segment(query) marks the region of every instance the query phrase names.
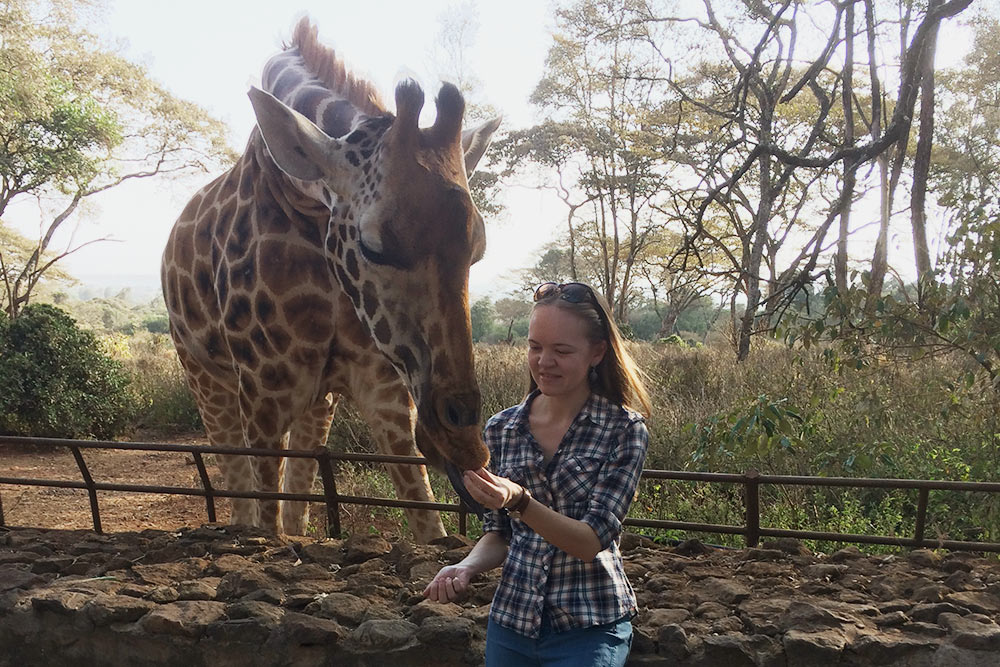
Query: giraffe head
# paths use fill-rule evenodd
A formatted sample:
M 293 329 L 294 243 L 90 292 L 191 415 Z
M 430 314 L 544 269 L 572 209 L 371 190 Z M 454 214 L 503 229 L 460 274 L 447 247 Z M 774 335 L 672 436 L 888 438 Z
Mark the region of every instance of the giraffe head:
M 471 470 L 485 465 L 489 455 L 480 437 L 481 397 L 474 370 L 468 298 L 468 270 L 485 252 L 484 222 L 470 195 L 467 176 L 481 157 L 500 119 L 463 133 L 464 99 L 453 85 L 443 85 L 437 99 L 437 119 L 429 129 L 417 126 L 425 95 L 417 83 L 405 81 L 396 88 L 397 115 L 360 116 L 347 136 L 333 139 L 306 118 L 267 93 L 253 88 L 250 93 L 261 133 L 274 162 L 304 190 L 320 190 L 332 209 L 325 242 L 329 266 L 377 345 L 404 380 L 414 400 L 423 436 L 416 439 L 429 460 Z

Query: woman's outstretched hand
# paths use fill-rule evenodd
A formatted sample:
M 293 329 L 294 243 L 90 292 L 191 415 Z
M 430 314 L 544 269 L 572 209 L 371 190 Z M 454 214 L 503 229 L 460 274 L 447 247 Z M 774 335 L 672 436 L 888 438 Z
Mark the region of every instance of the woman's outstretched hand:
M 468 589 L 469 582 L 474 574 L 468 567 L 459 564 L 443 567 L 423 591 L 424 597 L 436 602 L 454 602 L 462 597 Z
M 492 509 L 498 509 L 508 505 L 524 491 L 520 485 L 506 478 L 495 475 L 483 468 L 474 471 L 468 470 L 463 473 L 463 480 L 467 490 L 474 499 L 486 507 Z

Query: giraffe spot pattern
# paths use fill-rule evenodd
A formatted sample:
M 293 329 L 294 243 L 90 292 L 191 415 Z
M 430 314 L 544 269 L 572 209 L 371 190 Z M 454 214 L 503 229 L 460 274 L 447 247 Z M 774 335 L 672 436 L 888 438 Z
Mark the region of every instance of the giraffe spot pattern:
M 349 277 L 341 266 L 338 263 L 335 267 L 335 271 L 339 282 L 342 288 L 356 308 L 360 306 L 360 294 L 356 287 L 354 286 Z
M 269 323 L 274 319 L 276 308 L 274 301 L 268 293 L 263 290 L 259 290 L 256 295 L 255 300 L 255 311 L 258 321 L 265 325 Z
M 296 348 L 291 356 L 293 362 L 305 369 L 312 370 L 320 368 L 324 360 L 324 356 L 317 349 L 301 346 Z
M 226 252 L 227 256 L 230 260 L 234 260 L 246 255 L 250 246 L 253 230 L 250 218 L 250 211 L 246 209 L 240 211 L 235 220 L 226 245 Z
M 225 352 L 222 336 L 215 328 L 211 328 L 204 337 L 202 343 L 202 347 L 210 359 L 217 361 L 221 359 Z
M 238 289 L 248 291 L 253 291 L 255 287 L 257 260 L 254 250 L 256 245 L 255 243 L 253 248 L 248 251 L 246 255 L 240 261 L 234 262 L 230 265 L 230 280 L 232 289 Z
M 176 233 L 174 247 L 176 262 L 182 266 L 189 266 L 193 263 L 195 254 L 193 240 L 189 230 L 184 230 L 189 233 L 182 234 Z
M 376 289 L 371 281 L 366 281 L 362 288 L 362 294 L 363 310 L 369 321 L 372 321 L 379 306 L 379 301 Z
M 297 111 L 316 123 L 319 124 L 323 121 L 318 115 L 318 110 L 321 103 L 329 98 L 329 91 L 323 87 L 317 86 L 307 86 L 299 89 L 294 98 L 294 102 L 291 106 Z
M 247 368 L 256 368 L 259 362 L 259 358 L 250 341 L 244 338 L 229 336 L 229 346 L 234 359 L 238 364 Z
M 356 111 L 353 105 L 349 102 L 345 100 L 339 100 L 329 104 L 325 108 L 320 125 L 327 134 L 332 137 L 340 137 L 347 133 L 353 120 L 356 115 Z M 351 141 L 351 138 L 360 133 L 356 131 L 346 138 L 347 143 L 356 143 L 356 141 Z
M 292 68 L 285 68 L 279 75 L 270 88 L 270 93 L 280 100 L 286 100 L 288 93 L 298 85 L 300 78 L 299 74 Z
M 244 294 L 234 294 L 228 303 L 225 314 L 225 325 L 228 330 L 233 331 L 242 331 L 249 327 L 252 320 L 252 309 L 250 300 L 248 296 Z
M 274 351 L 268 340 L 264 330 L 259 326 L 255 326 L 251 329 L 250 338 L 258 353 L 262 357 L 273 357 Z
M 220 266 L 219 270 L 216 273 L 215 287 L 216 295 L 219 303 L 224 303 L 228 300 L 229 286 L 229 278 L 225 266 Z
M 343 140 L 349 144 L 356 144 L 360 143 L 366 139 L 367 135 L 362 129 L 357 129 L 351 133 Z
M 291 385 L 293 381 L 293 375 L 285 362 L 264 363 L 259 371 L 259 375 L 262 387 L 268 391 L 275 392 Z
M 374 327 L 373 332 L 377 341 L 383 345 L 387 345 L 391 339 L 391 329 L 385 317 L 381 317 Z
M 344 258 L 345 263 L 348 274 L 355 282 L 360 278 L 360 271 L 355 251 L 352 248 L 346 251 Z
M 196 266 L 194 275 L 197 292 L 203 298 L 213 292 L 214 284 L 210 268 L 207 263 L 199 262 Z
M 252 198 L 254 191 L 254 184 L 257 178 L 259 170 L 255 160 L 249 160 L 244 166 L 239 183 L 238 192 L 238 196 L 241 201 L 246 201 Z
M 286 329 L 280 326 L 274 325 L 266 328 L 267 337 L 276 352 L 280 355 L 284 355 L 290 347 L 292 341 L 292 337 Z
M 278 435 L 280 431 L 277 419 L 278 407 L 275 399 L 267 397 L 258 402 L 258 407 L 254 412 L 254 417 L 253 421 L 259 428 L 262 436 L 268 438 L 272 438 Z
M 417 361 L 413 352 L 409 346 L 401 345 L 397 345 L 393 350 L 394 355 L 402 364 L 404 369 L 407 374 L 412 376 L 415 372 L 418 366 Z
M 205 318 L 203 317 L 198 296 L 190 280 L 186 278 L 179 278 L 178 282 L 183 318 L 189 327 L 196 329 L 200 328 L 206 324 Z
M 322 342 L 327 340 L 332 336 L 333 332 L 329 316 L 330 306 L 329 301 L 323 295 L 313 294 L 306 294 L 289 299 L 282 308 L 282 312 L 288 325 L 294 329 L 300 339 L 309 342 Z
M 240 377 L 240 387 L 242 391 L 251 402 L 259 396 L 259 390 L 254 376 L 250 374 L 247 374 Z

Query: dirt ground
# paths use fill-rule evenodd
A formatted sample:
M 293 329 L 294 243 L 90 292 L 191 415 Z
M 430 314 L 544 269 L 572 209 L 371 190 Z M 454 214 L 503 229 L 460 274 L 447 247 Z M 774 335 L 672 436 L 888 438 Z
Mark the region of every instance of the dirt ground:
M 98 501 L 100 518 L 104 532 L 138 531 L 149 528 L 170 530 L 186 526 L 197 526 L 209 521 L 203 498 L 187 496 L 98 491 Z M 197 467 L 191 456 L 181 453 L 83 449 L 82 453 L 91 475 L 96 482 L 201 488 Z M 0 484 L 0 498 L 5 525 L 65 529 L 93 529 L 93 522 L 87 491 L 78 489 Z M 82 481 L 82 477 L 72 453 L 66 448 L 3 446 L 0 450 L 0 477 Z M 203 444 L 207 441 L 199 433 L 167 438 L 137 437 L 135 441 L 186 444 Z M 226 522 L 229 516 L 229 505 L 226 499 L 216 499 L 217 521 Z M 207 465 L 213 485 L 221 487 L 221 476 L 215 466 Z
M 175 530 L 182 527 L 197 527 L 209 522 L 205 499 L 193 496 L 98 491 L 98 504 L 102 530 L 106 533 L 139 531 L 146 529 Z M 82 455 L 95 482 L 180 487 L 201 489 L 200 478 L 193 457 L 184 453 L 82 449 Z M 60 529 L 94 529 L 87 491 L 80 489 L 0 484 L 0 506 L 4 525 L 11 526 Z M 0 445 L 0 477 L 82 481 L 82 476 L 70 450 L 59 447 L 52 448 Z M 342 504 L 340 514 L 342 531 L 353 533 L 358 532 L 381 535 L 388 540 L 407 536 L 399 510 Z M 141 434 L 129 439 L 134 442 L 188 444 L 206 444 L 208 439 L 201 433 L 168 436 Z M 310 508 L 310 535 L 326 535 L 325 505 L 314 502 Z M 226 498 L 216 498 L 216 522 L 228 523 L 231 508 Z M 224 488 L 222 477 L 209 454 L 204 459 L 214 488 Z M 362 495 L 380 495 L 349 488 L 341 488 L 341 492 Z M 313 492 L 323 493 L 318 480 Z

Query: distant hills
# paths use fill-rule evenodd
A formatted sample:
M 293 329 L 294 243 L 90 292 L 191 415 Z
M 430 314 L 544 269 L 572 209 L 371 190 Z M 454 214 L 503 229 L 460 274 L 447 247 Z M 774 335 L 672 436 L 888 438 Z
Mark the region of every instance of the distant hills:
M 80 283 L 65 291 L 74 298 L 83 301 L 96 298 L 110 298 L 119 297 L 131 303 L 138 304 L 146 304 L 162 294 L 159 273 L 151 274 L 91 274 L 75 276 Z

